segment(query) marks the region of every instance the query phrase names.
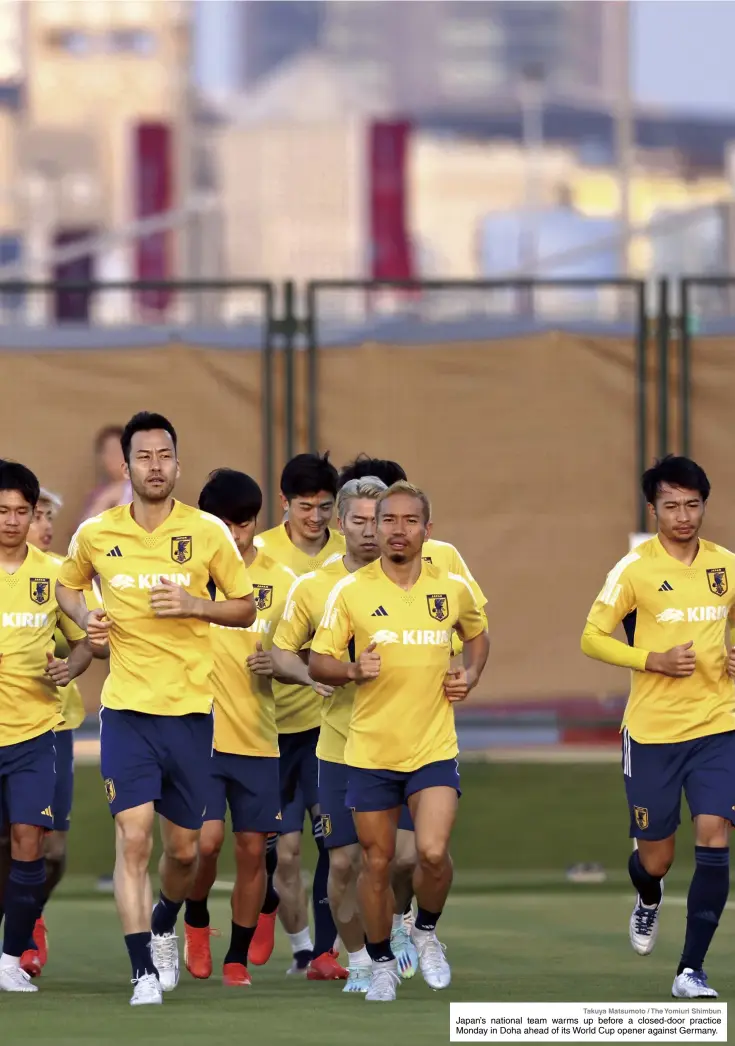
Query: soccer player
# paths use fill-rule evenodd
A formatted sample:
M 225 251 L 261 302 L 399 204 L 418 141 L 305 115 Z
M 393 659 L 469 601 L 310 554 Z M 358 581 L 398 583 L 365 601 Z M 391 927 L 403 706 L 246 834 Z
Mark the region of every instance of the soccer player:
M 708 984 L 702 967 L 729 892 L 729 835 L 735 807 L 735 692 L 728 676 L 727 633 L 735 602 L 735 558 L 730 552 L 699 536 L 711 487 L 704 470 L 689 458 L 668 456 L 643 473 L 642 490 L 657 525 L 657 534 L 620 560 L 610 573 L 590 612 L 582 639 L 582 651 L 591 658 L 632 670 L 631 690 L 622 723 L 622 762 L 630 819 L 630 834 L 638 843 L 629 860 L 629 872 L 637 896 L 629 927 L 630 944 L 638 954 L 650 954 L 656 942 L 663 894 L 663 880 L 673 861 L 682 790 L 686 796 L 695 829 L 695 869 L 687 900 L 687 924 L 683 951 L 671 990 L 675 998 L 713 998 L 718 995 Z M 628 643 L 615 639 L 612 633 L 623 622 Z M 729 657 L 730 672 L 735 674 L 735 654 Z
M 329 906 L 327 888 L 330 859 L 323 845 L 321 816 L 318 804 L 316 747 L 321 716 L 321 696 L 313 686 L 278 683 L 273 681 L 279 737 L 282 808 L 282 834 L 278 842 L 278 893 L 280 897 L 279 916 L 292 946 L 293 960 L 289 973 L 306 974 L 310 980 L 347 979 L 347 973 L 337 961 L 333 949 L 337 933 Z M 334 510 L 338 475 L 327 455 L 300 454 L 286 464 L 281 475 L 281 504 L 289 513 L 286 521 L 256 537 L 255 544 L 275 560 L 287 566 L 298 576 L 317 569 L 335 554 L 343 555 L 345 548 L 344 537 L 329 527 Z M 314 837 L 319 853 L 312 886 L 315 932 L 314 945 L 310 940 L 307 913 L 301 879 L 300 854 L 301 835 L 306 810 L 310 815 Z M 259 950 L 268 948 L 264 937 L 273 933 L 273 920 L 261 919 L 255 942 Z
M 363 855 L 358 894 L 373 971 L 367 1001 L 393 1001 L 399 979 L 390 940 L 393 900 L 389 876 L 401 806 L 407 800 L 414 821 L 418 862 L 413 881 L 419 909 L 412 934 L 424 980 L 435 990 L 448 986 L 452 975 L 435 931 L 451 885 L 452 865 L 448 847 L 459 795 L 458 750 L 452 703 L 464 699 L 478 681 L 488 655 L 489 644 L 483 615 L 467 580 L 422 559 L 423 544 L 430 533 L 430 505 L 425 493 L 402 480 L 378 496 L 376 512 L 380 559 L 336 583 L 327 601 L 323 617 L 312 643 L 309 667 L 311 677 L 333 687 L 357 682 L 345 753 L 349 770 L 346 802 L 352 809 Z M 451 668 L 451 628 L 457 628 L 464 642 L 465 667 Z M 343 660 L 351 642 L 356 654 L 353 662 Z
M 317 752 L 319 763 L 319 796 L 324 844 L 330 859 L 328 888 L 330 905 L 340 938 L 347 948 L 349 964 L 345 992 L 364 992 L 368 990 L 371 972 L 370 959 L 364 947 L 364 932 L 357 908 L 356 883 L 360 854 L 353 818 L 345 803 L 347 780 L 344 751 L 352 709 L 354 685 L 335 689 L 322 705 L 322 720 Z M 318 571 L 303 575 L 292 585 L 284 615 L 277 627 L 273 650 L 273 662 L 279 673 L 291 673 L 294 680 L 308 682 L 308 668 L 299 653 L 309 646 L 322 617 L 327 597 L 337 581 L 375 560 L 379 553 L 376 537 L 375 501 L 387 485 L 375 478 L 348 481 L 340 490 L 337 499 L 338 525 L 346 540 L 346 556 L 336 556 Z M 416 952 L 403 925 L 402 910 L 390 938 L 403 975 L 413 976 L 418 961 Z M 404 806 L 399 824 L 399 837 L 405 835 L 405 827 L 413 834 L 413 825 Z
M 172 990 L 178 982 L 179 964 L 174 922 L 194 882 L 200 833 L 207 796 L 212 745 L 211 624 L 247 629 L 256 618 L 249 576 L 228 528 L 218 519 L 172 498 L 179 471 L 176 431 L 168 420 L 159 414 L 141 412 L 128 421 L 121 438 L 126 473 L 133 487 L 133 504 L 110 509 L 82 523 L 73 538 L 56 587 L 61 607 L 86 631 L 93 645 L 110 639 L 111 669 L 102 692 L 101 731 L 101 771 L 116 833 L 115 895 L 135 983 L 131 1005 L 162 1003 L 162 990 Z M 163 852 L 159 867 L 162 888 L 152 917 L 148 872 L 155 812 L 159 815 Z M 105 610 L 88 612 L 81 591 L 98 574 Z M 207 588 L 210 577 L 225 599 L 212 601 Z
M 2 886 L 5 929 L 0 966 L 0 991 L 29 992 L 38 990 L 20 964 L 45 899 L 46 868 L 42 838 L 54 826 L 55 758 L 54 730 L 64 721 L 58 685 L 67 685 L 87 668 L 93 656 L 84 631 L 60 611 L 55 592 L 59 567 L 53 559 L 27 541 L 40 490 L 35 474 L 21 464 L 4 460 L 0 462 L 0 736 L 0 794 L 4 797 L 0 817 L 6 816 L 9 823 L 10 859 L 8 879 Z M 70 645 L 66 661 L 54 657 L 54 632 L 58 624 Z
M 58 688 L 62 704 L 63 722 L 55 728 L 55 789 L 52 807 L 54 823 L 52 831 L 46 833 L 44 840 L 44 853 L 46 868 L 43 908 L 63 877 L 66 865 L 67 843 L 73 794 L 74 771 L 73 760 L 74 731 L 84 720 L 85 710 L 77 683 L 73 679 L 68 686 Z M 59 496 L 41 488 L 28 535 L 28 541 L 47 554 L 60 567 L 64 559 L 52 554 L 55 519 L 63 503 Z M 43 911 L 36 922 L 33 933 L 33 947 L 26 950 L 21 958 L 21 966 L 32 976 L 36 976 L 46 964 L 48 955 L 48 937 Z M 62 630 L 57 628 L 54 635 L 56 659 L 67 659 L 71 650 Z M 91 590 L 85 596 L 89 609 L 100 605 Z
M 268 836 L 278 832 L 280 825 L 279 757 L 275 707 L 271 681 L 273 670 L 268 651 L 295 574 L 252 544 L 262 504 L 262 492 L 250 476 L 230 469 L 219 469 L 211 474 L 199 497 L 199 508 L 223 521 L 229 528 L 253 582 L 258 619 L 246 630 L 213 625 L 211 629 L 214 661 L 211 683 L 214 694 L 214 747 L 197 875 L 185 908 L 185 963 L 192 976 L 207 979 L 212 971 L 207 900 L 216 877 L 218 857 L 224 841 L 224 823 L 227 806 L 231 814 L 237 872 L 232 898 L 232 921 L 230 945 L 224 960 L 223 979 L 226 986 L 247 986 L 252 984 L 246 961 L 266 891 L 266 848 Z

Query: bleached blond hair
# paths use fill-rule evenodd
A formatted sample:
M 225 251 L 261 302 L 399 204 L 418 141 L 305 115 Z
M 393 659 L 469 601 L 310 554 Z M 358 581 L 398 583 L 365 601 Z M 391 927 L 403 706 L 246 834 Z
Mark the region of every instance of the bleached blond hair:
M 377 500 L 381 494 L 388 489 L 386 484 L 378 478 L 373 476 L 368 476 L 348 481 L 338 492 L 336 503 L 338 519 L 344 519 L 349 509 L 349 502 L 355 499 L 366 499 Z
M 376 512 L 376 518 L 379 518 L 381 507 L 387 499 L 395 495 L 405 495 L 415 498 L 421 502 L 423 511 L 424 523 L 427 524 L 431 521 L 431 505 L 428 497 L 421 489 L 407 481 L 398 481 L 382 492 L 377 499 Z

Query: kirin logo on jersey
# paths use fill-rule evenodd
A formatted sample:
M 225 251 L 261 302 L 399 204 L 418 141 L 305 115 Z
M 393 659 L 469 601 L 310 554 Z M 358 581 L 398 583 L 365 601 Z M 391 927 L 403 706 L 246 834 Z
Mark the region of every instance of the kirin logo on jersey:
M 716 606 L 689 607 L 685 610 L 669 608 L 655 617 L 658 623 L 676 623 L 686 621 L 692 623 L 717 622 L 727 619 L 729 609 L 726 605 Z
M 30 597 L 33 602 L 39 605 L 42 605 L 48 602 L 50 597 L 50 578 L 30 578 Z
M 269 585 L 264 585 L 254 584 L 254 598 L 257 611 L 264 612 L 272 606 L 273 586 Z
M 171 558 L 179 564 L 183 564 L 191 560 L 193 543 L 191 536 L 179 536 L 171 538 Z
M 399 637 L 397 633 L 389 630 L 379 630 L 370 637 L 371 643 L 375 643 L 377 645 L 383 644 L 385 645 L 394 644 L 399 642 Z
M 707 570 L 707 578 L 709 587 L 712 593 L 718 596 L 724 596 L 728 591 L 728 584 L 726 570 L 725 568 L 712 568 Z
M 440 622 L 446 620 L 449 614 L 448 605 L 448 598 L 446 594 L 431 594 L 426 597 L 430 616 L 434 619 Z
M 131 576 L 124 574 L 116 574 L 109 582 L 110 587 L 117 590 L 126 590 L 136 587 L 135 579 Z

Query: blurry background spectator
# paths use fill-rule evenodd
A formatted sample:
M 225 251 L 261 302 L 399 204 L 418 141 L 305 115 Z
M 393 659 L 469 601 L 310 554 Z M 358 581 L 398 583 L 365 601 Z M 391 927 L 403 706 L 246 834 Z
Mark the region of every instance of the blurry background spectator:
M 99 431 L 95 439 L 96 473 L 96 486 L 86 500 L 81 520 L 94 516 L 107 509 L 132 502 L 132 491 L 129 481 L 124 478 L 123 471 L 124 461 L 120 441 L 122 426 L 110 425 Z
M 42 487 L 34 515 L 30 541 L 44 552 L 51 552 L 54 538 L 54 521 L 63 505 L 61 497 L 49 491 Z

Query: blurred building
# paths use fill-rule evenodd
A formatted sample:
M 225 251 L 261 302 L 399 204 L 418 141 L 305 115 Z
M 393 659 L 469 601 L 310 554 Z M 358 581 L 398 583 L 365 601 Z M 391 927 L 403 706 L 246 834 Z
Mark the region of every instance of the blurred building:
M 483 110 L 515 95 L 530 68 L 542 74 L 548 96 L 586 102 L 610 102 L 620 90 L 621 50 L 629 41 L 612 31 L 618 8 L 628 0 L 473 0 L 413 0 L 409 3 L 350 0 L 327 0 L 323 2 L 251 0 L 233 5 L 232 16 L 242 46 L 237 88 L 251 90 L 280 66 L 307 53 L 318 52 L 338 64 L 353 81 L 387 96 L 394 111 L 408 116 L 425 111 Z

